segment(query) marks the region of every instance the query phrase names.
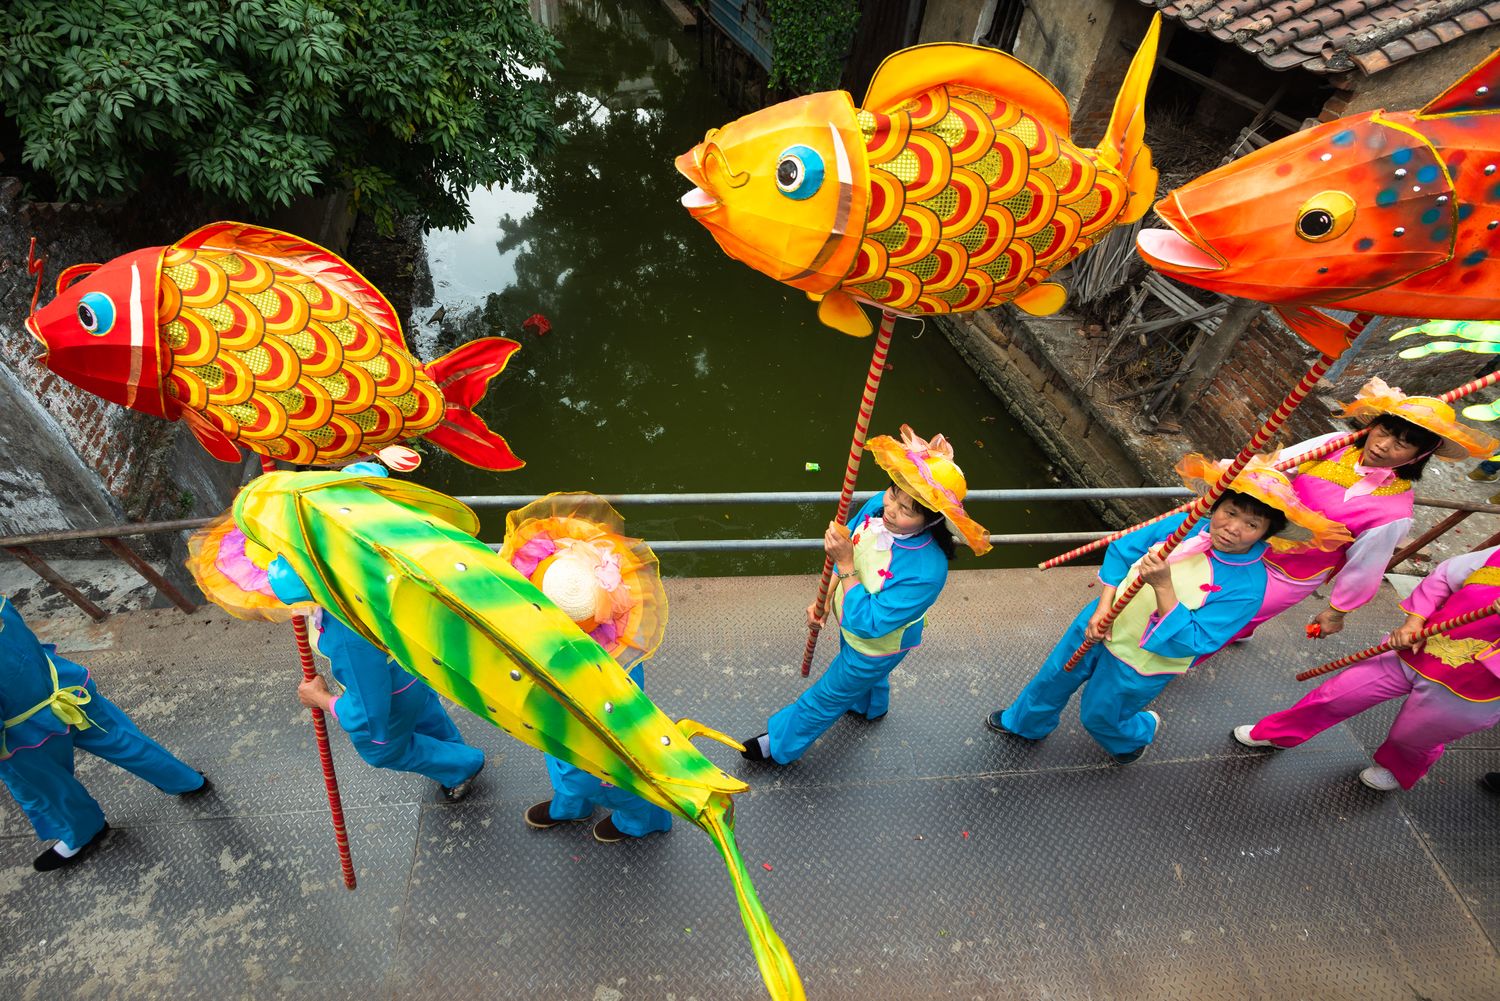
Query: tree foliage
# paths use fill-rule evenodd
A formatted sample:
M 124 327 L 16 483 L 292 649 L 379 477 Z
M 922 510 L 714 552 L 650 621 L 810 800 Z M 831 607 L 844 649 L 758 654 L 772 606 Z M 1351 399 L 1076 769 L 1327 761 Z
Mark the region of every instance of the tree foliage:
M 34 187 L 66 200 L 130 194 L 154 173 L 175 176 L 203 195 L 250 205 L 282 206 L 335 185 L 349 189 L 358 207 L 389 232 L 399 214 L 415 214 L 428 226 L 456 227 L 469 222 L 465 196 L 473 186 L 511 182 L 554 141 L 542 70 L 555 60 L 556 42 L 530 18 L 526 0 L 32 0 L 0 7 L 0 83 L 5 113 L 20 131 L 22 159 Z
M 843 66 L 860 14 L 856 0 L 764 0 L 766 12 L 772 23 L 772 64 L 769 81 L 773 87 L 786 87 L 805 93 L 832 89 L 838 87 Z

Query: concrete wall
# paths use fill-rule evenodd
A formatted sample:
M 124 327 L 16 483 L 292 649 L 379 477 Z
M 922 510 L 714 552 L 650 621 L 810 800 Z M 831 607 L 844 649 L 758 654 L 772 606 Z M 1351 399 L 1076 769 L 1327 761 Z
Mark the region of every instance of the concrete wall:
M 926 43 L 950 41 L 973 42 L 978 32 L 986 28 L 995 6 L 995 0 L 928 0 L 923 11 L 918 37 L 919 43 Z

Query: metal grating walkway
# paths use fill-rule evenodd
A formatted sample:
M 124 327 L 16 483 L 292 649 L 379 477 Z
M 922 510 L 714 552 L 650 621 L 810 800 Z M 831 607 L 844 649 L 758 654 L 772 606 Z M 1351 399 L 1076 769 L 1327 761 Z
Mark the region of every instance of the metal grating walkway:
M 1290 614 L 1166 689 L 1162 738 L 1137 765 L 1116 769 L 1078 726 L 1075 711 L 1039 746 L 1008 742 L 984 730 L 982 716 L 1017 691 L 1090 591 L 1091 570 L 957 572 L 930 619 L 927 644 L 893 675 L 893 712 L 880 723 L 845 719 L 796 767 L 747 766 L 730 749 L 700 740 L 702 749 L 755 787 L 738 801 L 739 842 L 765 905 L 815 999 L 1492 999 L 1500 996 L 1500 800 L 1477 789 L 1475 778 L 1500 766 L 1500 734 L 1478 734 L 1455 747 L 1411 794 L 1378 795 L 1355 780 L 1393 711 L 1387 705 L 1296 750 L 1268 755 L 1239 748 L 1228 731 L 1298 696 L 1294 670 L 1372 643 L 1397 616 L 1388 590 L 1337 639 L 1315 645 L 1300 638 L 1302 618 Z M 523 826 L 521 810 L 549 794 L 539 755 L 471 718 L 454 718 L 491 756 L 480 788 L 465 804 L 442 804 L 426 779 L 368 768 L 334 735 L 360 889 L 342 889 L 307 715 L 295 702 L 290 630 L 235 622 L 216 612 L 147 611 L 52 634 L 150 734 L 214 777 L 215 793 L 184 804 L 84 754 L 78 765 L 117 830 L 95 860 L 57 876 L 29 870 L 39 843 L 7 797 L 0 805 L 0 998 L 75 998 L 380 998 L 763 999 L 723 867 L 708 840 L 688 824 L 637 843 L 596 845 L 583 824 L 538 833 Z M 668 640 L 648 671 L 648 690 L 664 709 L 745 736 L 800 690 L 801 618 L 814 578 L 673 579 Z

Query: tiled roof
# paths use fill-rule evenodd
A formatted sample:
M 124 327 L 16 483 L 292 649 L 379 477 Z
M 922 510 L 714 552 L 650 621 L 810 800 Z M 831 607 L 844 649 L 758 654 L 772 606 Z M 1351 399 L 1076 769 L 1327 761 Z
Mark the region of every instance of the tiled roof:
M 1244 49 L 1275 70 L 1299 67 L 1318 73 L 1343 73 L 1356 68 L 1370 76 L 1420 53 L 1500 22 L 1500 0 L 1168 0 L 1139 0 L 1194 31 L 1205 32 Z

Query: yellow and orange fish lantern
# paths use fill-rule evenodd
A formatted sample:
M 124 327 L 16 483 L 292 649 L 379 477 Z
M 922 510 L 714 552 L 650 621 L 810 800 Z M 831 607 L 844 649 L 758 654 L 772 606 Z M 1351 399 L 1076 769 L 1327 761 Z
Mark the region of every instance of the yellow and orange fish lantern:
M 1013 56 L 962 43 L 922 45 L 900 51 L 881 63 L 860 108 L 845 91 L 825 92 L 787 101 L 710 131 L 701 144 L 676 159 L 677 169 L 696 185 L 681 202 L 711 233 L 727 254 L 819 301 L 819 320 L 846 333 L 866 335 L 872 328 L 857 302 L 908 315 L 971 311 L 1010 302 L 1036 316 L 1056 312 L 1066 300 L 1062 287 L 1046 280 L 1116 226 L 1141 219 L 1155 197 L 1157 175 L 1143 140 L 1143 99 L 1155 59 L 1159 14 L 1126 73 L 1103 143 L 1091 150 L 1073 145 L 1067 102 L 1050 82 Z
M 335 253 L 294 236 L 242 223 L 220 222 L 200 228 L 172 245 L 141 249 L 103 264 L 77 264 L 60 272 L 54 301 L 27 316 L 26 326 L 44 346 L 43 363 L 54 373 L 111 402 L 167 419 L 183 419 L 203 446 L 221 461 L 238 461 L 241 447 L 287 462 L 328 465 L 375 453 L 401 469 L 415 465 L 416 455 L 398 443 L 420 436 L 470 464 L 499 471 L 522 466 L 508 444 L 471 411 L 519 344 L 506 338 L 479 338 L 425 366 L 408 351 L 395 310 L 379 291 Z

